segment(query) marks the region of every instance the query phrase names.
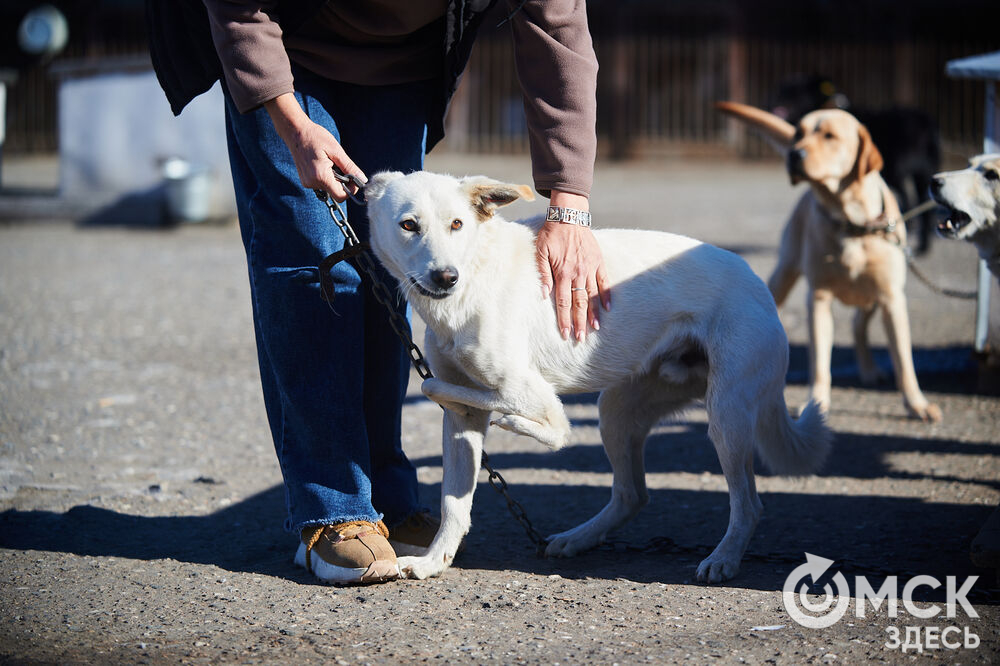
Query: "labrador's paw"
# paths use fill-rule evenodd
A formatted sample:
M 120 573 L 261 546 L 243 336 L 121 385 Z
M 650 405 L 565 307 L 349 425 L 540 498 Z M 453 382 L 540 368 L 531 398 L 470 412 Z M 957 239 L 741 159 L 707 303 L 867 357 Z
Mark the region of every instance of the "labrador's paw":
M 922 407 L 907 406 L 909 414 L 912 418 L 918 419 L 926 423 L 940 423 L 943 417 L 942 411 L 939 406 L 933 403 L 928 403 Z
M 729 557 L 713 552 L 711 555 L 700 563 L 697 570 L 697 578 L 699 582 L 716 583 L 731 579 L 738 573 L 740 564 L 740 558 L 736 557 Z

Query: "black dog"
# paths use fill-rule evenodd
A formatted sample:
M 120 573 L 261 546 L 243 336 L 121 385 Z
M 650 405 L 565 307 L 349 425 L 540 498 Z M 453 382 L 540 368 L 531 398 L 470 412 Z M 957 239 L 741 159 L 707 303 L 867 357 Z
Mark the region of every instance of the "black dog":
M 852 106 L 845 94 L 839 92 L 829 78 L 814 75 L 786 81 L 780 86 L 771 111 L 795 125 L 807 112 L 821 108 L 841 108 L 848 111 L 867 127 L 884 160 L 884 165 L 881 172 L 885 181 L 895 192 L 904 212 L 929 199 L 929 187 L 932 176 L 940 170 L 940 145 L 937 124 L 927 113 L 912 107 L 894 107 L 878 110 L 865 109 Z M 916 235 L 918 239 L 917 253 L 926 252 L 937 225 L 936 214 L 932 209 L 913 219 L 920 220 Z

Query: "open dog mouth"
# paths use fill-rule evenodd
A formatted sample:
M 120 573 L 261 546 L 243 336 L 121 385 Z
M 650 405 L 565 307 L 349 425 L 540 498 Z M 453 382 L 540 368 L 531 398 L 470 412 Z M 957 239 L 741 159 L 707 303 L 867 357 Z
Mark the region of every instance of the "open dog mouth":
M 429 298 L 437 300 L 444 299 L 450 295 L 450 291 L 431 291 L 422 286 L 416 279 L 411 277 L 410 280 L 411 285 L 422 295 Z
M 959 232 L 967 225 L 971 222 L 971 217 L 963 211 L 945 207 L 947 212 L 946 218 L 938 225 L 937 229 L 940 234 L 947 236 L 953 236 Z

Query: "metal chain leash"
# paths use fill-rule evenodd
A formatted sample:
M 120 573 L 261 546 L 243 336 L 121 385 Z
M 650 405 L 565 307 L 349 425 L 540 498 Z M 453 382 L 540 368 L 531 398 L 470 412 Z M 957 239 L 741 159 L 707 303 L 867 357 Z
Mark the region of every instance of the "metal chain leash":
M 976 291 L 963 291 L 941 287 L 936 284 L 917 267 L 911 248 L 908 246 L 903 248 L 905 258 L 910 271 L 923 283 L 934 292 L 944 296 L 961 299 L 974 299 L 978 296 Z M 903 223 L 939 205 L 932 199 L 930 199 L 906 212 L 901 219 Z
M 434 376 L 420 349 L 412 340 L 409 323 L 392 304 L 392 294 L 379 276 L 366 244 L 362 243 L 349 223 L 343 207 L 323 190 L 314 190 L 318 199 L 326 205 L 334 222 L 345 238 L 346 246 L 355 251 L 342 255 L 338 253 L 326 258 L 320 268 L 320 282 L 325 285 L 323 265 L 339 256 L 352 256 L 359 267 L 369 278 L 374 297 L 383 305 L 389 316 L 390 324 L 408 352 L 412 365 L 420 377 L 425 380 Z M 532 524 L 523 505 L 510 495 L 507 483 L 501 474 L 492 467 L 485 449 L 481 450 L 481 465 L 489 475 L 489 483 L 505 499 L 509 512 L 522 527 L 538 552 L 543 552 L 547 542 Z M 346 176 L 335 171 L 335 178 L 346 185 L 354 185 L 360 191 L 364 184 L 355 176 Z M 350 193 L 350 198 L 359 205 L 365 205 L 364 200 Z M 331 301 L 332 290 L 322 289 L 326 301 Z
M 359 268 L 368 276 L 374 296 L 379 303 L 383 305 L 389 316 L 389 324 L 402 342 L 407 351 L 414 368 L 422 379 L 427 379 L 433 376 L 429 366 L 419 348 L 412 340 L 409 323 L 393 305 L 392 295 L 378 274 L 371 256 L 348 222 L 346 214 L 340 203 L 330 197 L 323 190 L 315 190 L 316 197 L 328 207 L 331 217 L 343 235 L 347 246 L 358 250 L 353 256 Z M 324 288 L 323 292 L 329 303 L 332 292 Z M 337 174 L 338 181 L 347 182 L 344 178 L 352 178 Z M 323 284 L 325 272 L 321 269 L 321 284 Z M 353 198 L 358 203 L 363 203 L 361 199 Z
M 507 483 L 500 473 L 491 466 L 486 452 L 482 449 L 481 456 L 481 465 L 489 474 L 488 480 L 491 486 L 505 498 L 509 511 L 522 527 L 529 539 L 536 548 L 536 552 L 539 556 L 543 555 L 548 542 L 533 526 L 523 506 L 509 494 Z
M 941 287 L 936 284 L 925 274 L 918 268 L 914 260 L 913 254 L 910 248 L 906 247 L 904 250 L 905 258 L 910 271 L 926 286 L 939 295 L 960 299 L 970 300 L 978 297 L 978 291 L 964 291 Z

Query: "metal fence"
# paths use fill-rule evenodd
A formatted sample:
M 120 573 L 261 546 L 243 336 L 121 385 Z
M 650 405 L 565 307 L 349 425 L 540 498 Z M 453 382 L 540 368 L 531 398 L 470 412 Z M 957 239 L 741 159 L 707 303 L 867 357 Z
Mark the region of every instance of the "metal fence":
M 903 29 L 889 39 L 873 28 L 856 35 L 843 27 L 828 34 L 746 29 L 752 11 L 734 0 L 704 0 L 700 2 L 590 2 L 591 30 L 601 67 L 598 88 L 598 143 L 604 155 L 621 158 L 672 155 L 736 155 L 752 158 L 770 153 L 768 148 L 737 123 L 728 122 L 711 108 L 715 100 L 732 99 L 767 107 L 779 83 L 795 74 L 821 73 L 831 78 L 859 106 L 878 108 L 899 104 L 920 107 L 939 123 L 946 161 L 960 162 L 981 147 L 984 94 L 980 83 L 948 79 L 943 71 L 947 60 L 1000 49 L 1000 32 L 944 25 L 938 34 Z M 449 113 L 447 149 L 477 152 L 521 152 L 527 149 L 527 133 L 508 29 L 493 29 L 488 21 Z M 49 69 L 65 61 L 145 54 L 145 33 L 141 13 L 133 9 L 123 16 L 91 18 L 56 62 L 26 70 L 8 92 L 6 153 L 47 152 L 57 150 L 56 82 Z M 802 2 L 817 11 L 830 5 Z M 985 23 L 973 15 L 967 25 Z
M 598 99 L 598 130 L 603 154 L 616 157 L 682 156 L 724 154 L 757 157 L 771 154 L 769 147 L 739 124 L 728 122 L 712 108 L 716 100 L 732 99 L 767 108 L 780 84 L 794 75 L 821 73 L 833 80 L 855 105 L 875 109 L 904 105 L 922 109 L 939 123 L 945 161 L 963 161 L 981 147 L 984 90 L 978 82 L 948 79 L 944 72 L 946 61 L 1000 48 L 1000 39 L 978 43 L 946 43 L 931 41 L 876 42 L 820 41 L 797 42 L 716 34 L 690 37 L 667 35 L 598 36 L 594 39 L 600 65 Z M 450 149 L 477 152 L 518 152 L 526 150 L 527 140 L 520 91 L 514 72 L 512 48 L 506 35 L 493 35 L 479 42 L 449 115 L 447 145 Z

